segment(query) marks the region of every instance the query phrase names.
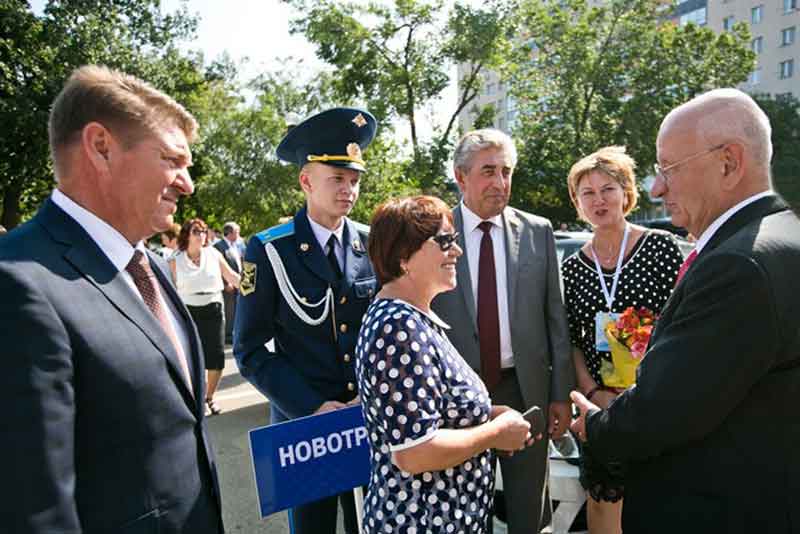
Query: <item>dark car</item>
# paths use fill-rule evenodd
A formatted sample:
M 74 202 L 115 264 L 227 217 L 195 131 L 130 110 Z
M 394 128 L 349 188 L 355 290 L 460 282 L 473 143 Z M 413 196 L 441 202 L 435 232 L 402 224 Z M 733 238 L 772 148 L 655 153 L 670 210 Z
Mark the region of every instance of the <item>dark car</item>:
M 593 233 L 589 232 L 554 231 L 557 255 L 560 263 L 561 263 L 577 251 L 588 241 L 592 238 Z M 694 244 L 679 236 L 676 236 L 676 240 L 684 258 L 694 249 Z M 635 224 L 642 224 L 638 222 Z
M 652 228 L 666 230 L 685 239 L 689 232 L 686 229 L 673 225 L 670 218 L 666 217 L 664 218 L 652 219 L 648 220 L 636 221 L 636 224 L 647 227 Z

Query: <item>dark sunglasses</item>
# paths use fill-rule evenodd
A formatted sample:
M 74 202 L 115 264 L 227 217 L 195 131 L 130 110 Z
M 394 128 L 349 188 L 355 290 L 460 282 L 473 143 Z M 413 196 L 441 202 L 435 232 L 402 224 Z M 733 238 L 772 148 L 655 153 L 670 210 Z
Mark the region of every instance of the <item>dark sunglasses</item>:
M 458 232 L 454 232 L 452 233 L 438 234 L 431 237 L 432 240 L 437 243 L 443 253 L 444 252 L 450 249 L 459 237 L 460 233 Z
M 207 234 L 207 230 L 203 230 L 196 228 L 195 228 L 191 230 L 191 234 L 194 235 L 198 236 Z

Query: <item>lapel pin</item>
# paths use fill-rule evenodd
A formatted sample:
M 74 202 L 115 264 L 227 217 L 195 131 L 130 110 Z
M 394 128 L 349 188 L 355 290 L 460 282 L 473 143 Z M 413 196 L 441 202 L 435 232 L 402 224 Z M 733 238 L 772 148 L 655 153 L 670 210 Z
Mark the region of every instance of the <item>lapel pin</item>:
M 301 251 L 306 252 L 309 250 L 309 244 L 307 243 L 301 243 L 300 246 Z

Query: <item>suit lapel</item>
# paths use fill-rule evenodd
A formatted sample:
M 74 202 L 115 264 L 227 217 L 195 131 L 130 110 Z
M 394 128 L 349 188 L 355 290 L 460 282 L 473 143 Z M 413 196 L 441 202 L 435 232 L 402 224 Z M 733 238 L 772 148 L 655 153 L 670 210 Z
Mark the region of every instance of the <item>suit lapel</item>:
M 456 263 L 457 281 L 457 290 L 461 293 L 473 327 L 477 333 L 477 313 L 475 304 L 474 291 L 472 286 L 466 244 L 466 232 L 463 221 L 463 216 L 459 205 L 453 211 L 455 228 L 459 233 L 458 243 L 464 253 Z
M 520 237 L 521 229 L 519 220 L 511 209 L 506 208 L 502 215 L 505 238 L 507 288 L 508 316 L 514 317 L 515 306 L 519 265 Z
M 68 245 L 63 257 L 110 301 L 112 305 L 150 340 L 153 345 L 165 358 L 179 380 L 179 386 L 187 401 L 191 400 L 190 391 L 183 377 L 183 373 L 171 341 L 153 315 L 141 299 L 135 295 L 132 289 L 97 245 L 78 223 L 48 199 L 40 212 L 45 226 L 54 238 Z
M 782 199 L 776 195 L 771 195 L 760 199 L 746 206 L 737 212 L 720 227 L 715 233 L 704 248 L 703 253 L 713 250 L 737 232 L 755 218 L 764 217 L 772 213 L 788 209 L 788 207 Z

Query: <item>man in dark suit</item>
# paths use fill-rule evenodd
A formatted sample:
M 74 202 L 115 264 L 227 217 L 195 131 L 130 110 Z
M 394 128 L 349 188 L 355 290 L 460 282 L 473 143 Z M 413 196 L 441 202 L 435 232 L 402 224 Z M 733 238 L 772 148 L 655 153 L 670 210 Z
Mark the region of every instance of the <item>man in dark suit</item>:
M 549 419 L 548 428 L 531 429 L 544 437 L 525 451 L 500 458 L 508 529 L 511 534 L 535 532 L 550 521 L 550 504 L 546 492 L 548 435 L 559 436 L 564 434 L 570 419 L 568 394 L 575 382 L 566 316 L 561 292 L 560 273 L 552 227 L 548 220 L 508 206 L 513 171 L 516 164 L 516 151 L 512 138 L 497 130 L 485 129 L 467 133 L 458 144 L 454 157 L 455 174 L 463 200 L 454 210 L 454 221 L 464 255 L 456 264 L 458 288 L 437 296 L 432 308 L 452 327 L 447 334 L 464 359 L 480 373 L 490 392 L 493 404 L 504 404 L 522 412 L 534 405 L 540 406 Z
M 800 413 L 796 407 L 800 389 L 800 220 L 771 189 L 769 164 L 772 152 L 769 120 L 750 97 L 735 89 L 719 89 L 704 94 L 671 111 L 662 123 L 657 140 L 658 162 L 652 195 L 663 198 L 675 224 L 698 236 L 696 248 L 683 266 L 674 293 L 666 305 L 652 335 L 649 349 L 639 368 L 637 382 L 602 412 L 576 391 L 571 394 L 581 413 L 571 427 L 583 439 L 587 439 L 599 460 L 628 463 L 622 529 L 627 533 L 797 533 L 800 529 L 800 453 Z
M 232 270 L 241 276 L 242 259 L 246 248 L 240 238 L 240 227 L 236 222 L 230 221 L 224 224 L 223 229 L 223 239 L 218 240 L 213 246 L 221 253 Z M 226 338 L 226 342 L 232 342 L 233 336 L 233 329 L 235 318 L 235 309 L 238 296 L 238 289 L 226 283 L 223 295 L 224 295 L 225 333 Z
M 250 240 L 246 251 L 236 319 L 234 353 L 242 375 L 270 399 L 271 421 L 275 423 L 332 410 L 358 403 L 354 365 L 354 351 L 363 315 L 377 290 L 377 281 L 367 254 L 366 244 L 368 228 L 347 218 L 358 197 L 361 175 L 366 165 L 361 154 L 376 135 L 375 117 L 365 111 L 352 108 L 334 108 L 311 117 L 289 131 L 277 149 L 278 158 L 299 165 L 299 180 L 307 203 L 290 222 L 260 232 Z M 292 534 L 336 534 L 337 500 L 341 500 L 346 534 L 354 534 L 358 531 L 352 491 L 293 508 L 288 515 Z M 264 345 L 274 338 L 274 350 Z
M 204 367 L 196 329 L 170 281 L 168 268 L 161 258 L 147 251 L 141 240 L 170 227 L 179 197 L 192 193 L 189 144 L 198 128 L 194 118 L 174 100 L 134 77 L 102 67 L 90 66 L 75 70 L 51 108 L 49 131 L 57 188 L 32 220 L 10 233 L 0 244 L 0 291 L 5 302 L 0 309 L 0 343 L 4 351 L 5 372 L 0 375 L 0 393 L 5 407 L 0 454 L 6 464 L 6 481 L 0 493 L 3 532 L 46 533 L 102 533 L 217 534 L 223 532 L 220 499 L 212 450 L 203 417 Z

